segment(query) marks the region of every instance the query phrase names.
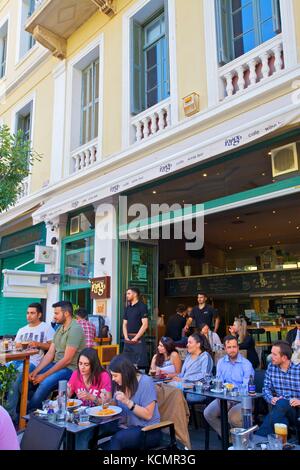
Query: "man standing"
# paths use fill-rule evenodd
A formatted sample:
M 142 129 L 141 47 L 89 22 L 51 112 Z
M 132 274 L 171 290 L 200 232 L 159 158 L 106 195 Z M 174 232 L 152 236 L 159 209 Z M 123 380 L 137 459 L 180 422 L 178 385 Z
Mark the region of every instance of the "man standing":
M 211 305 L 207 304 L 208 296 L 203 292 L 199 292 L 197 298 L 198 302 L 198 306 L 193 307 L 191 314 L 186 323 L 185 329 L 187 332 L 194 320 L 195 326 L 197 328 L 204 323 L 208 325 L 210 329 L 216 333 L 218 330 L 220 322 L 220 319 L 215 309 Z
M 96 335 L 96 329 L 95 325 L 88 321 L 88 314 L 86 309 L 81 308 L 80 307 L 76 313 L 76 315 L 77 323 L 81 326 L 84 332 L 86 344 L 86 348 L 87 346 L 89 348 L 94 346 L 94 342 Z
M 274 433 L 274 423 L 280 423 L 288 425 L 296 423 L 297 412 L 296 408 L 300 408 L 300 364 L 296 365 L 291 362 L 292 350 L 289 344 L 284 341 L 278 341 L 273 344 L 271 352 L 272 362 L 268 367 L 264 380 L 263 393 L 264 398 L 272 407 L 271 411 L 265 418 L 263 423 L 256 434 L 263 436 Z
M 187 309 L 184 304 L 179 304 L 176 309 L 176 313 L 170 316 L 167 323 L 166 331 L 165 335 L 166 337 L 170 337 L 174 341 L 176 342 L 183 341 L 182 332 L 184 328 L 186 323 L 186 319 Z M 186 341 L 187 343 L 187 338 Z
M 139 300 L 140 292 L 138 288 L 130 287 L 127 291 L 126 296 L 128 304 L 124 311 L 123 321 L 124 348 L 123 352 L 133 364 L 137 364 L 138 367 L 146 367 L 148 364 L 147 350 L 145 340 L 143 336 L 148 328 L 148 312 L 147 307 L 143 302 Z
M 224 338 L 224 344 L 226 355 L 218 361 L 216 375 L 225 383 L 230 383 L 237 387 L 243 386 L 248 386 L 249 379 L 251 375 L 254 377 L 254 371 L 251 363 L 239 353 L 239 348 L 237 338 L 230 335 Z M 205 418 L 212 428 L 221 436 L 220 402 L 217 398 L 205 408 L 204 413 Z M 236 404 L 233 402 L 228 402 L 228 419 L 231 427 L 242 427 L 241 404 Z
M 29 406 L 29 411 L 41 407 L 43 401 L 48 397 L 51 392 L 57 388 L 59 380 L 69 380 L 73 372 L 77 366 L 77 361 L 80 351 L 85 348 L 85 341 L 83 329 L 77 323 L 73 318 L 73 308 L 71 303 L 67 301 L 62 301 L 53 304 L 55 321 L 61 325 L 54 335 L 53 341 L 47 353 L 40 363 L 29 376 L 29 378 L 33 385 L 37 387 L 30 401 Z
M 40 363 L 44 356 L 45 352 L 49 350 L 54 334 L 55 333 L 51 326 L 42 321 L 42 307 L 40 303 L 33 303 L 28 306 L 26 315 L 28 324 L 18 330 L 15 340 L 17 347 L 22 347 L 22 343 L 27 343 L 29 348 L 37 348 L 38 352 L 30 357 L 29 372 L 32 372 Z M 13 361 L 19 373 L 15 381 L 8 394 L 7 405 L 7 409 L 15 423 L 18 419 L 16 411 L 20 395 L 23 373 L 23 361 Z

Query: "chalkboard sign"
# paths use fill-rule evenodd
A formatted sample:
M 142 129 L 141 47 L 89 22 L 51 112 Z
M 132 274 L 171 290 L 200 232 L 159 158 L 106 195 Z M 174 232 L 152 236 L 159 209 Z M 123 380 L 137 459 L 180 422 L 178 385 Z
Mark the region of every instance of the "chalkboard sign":
M 287 271 L 268 271 L 238 274 L 210 276 L 201 276 L 192 278 L 170 279 L 165 281 L 165 295 L 168 297 L 182 297 L 195 296 L 198 291 L 203 291 L 212 296 L 220 295 L 225 296 L 243 294 L 271 294 L 279 292 L 300 293 L 300 270 L 291 270 Z

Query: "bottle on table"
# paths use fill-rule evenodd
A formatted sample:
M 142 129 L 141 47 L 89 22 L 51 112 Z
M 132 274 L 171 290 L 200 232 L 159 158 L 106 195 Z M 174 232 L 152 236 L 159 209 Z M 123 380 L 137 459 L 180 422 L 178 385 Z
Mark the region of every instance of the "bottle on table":
M 248 395 L 253 396 L 257 395 L 256 394 L 256 388 L 253 375 L 250 375 L 250 376 L 248 384 Z
M 61 380 L 60 382 L 59 380 L 59 385 L 57 402 L 58 404 L 57 421 L 65 421 L 66 417 L 67 407 L 67 381 L 65 380 Z

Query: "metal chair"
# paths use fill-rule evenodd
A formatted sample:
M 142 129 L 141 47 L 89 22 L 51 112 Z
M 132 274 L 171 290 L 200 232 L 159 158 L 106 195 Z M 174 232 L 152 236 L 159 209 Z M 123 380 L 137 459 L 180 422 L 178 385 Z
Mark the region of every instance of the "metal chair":
M 65 428 L 61 427 L 37 417 L 31 415 L 30 419 L 26 428 L 23 435 L 20 445 L 21 450 L 59 450 L 62 445 L 65 433 Z
M 176 437 L 175 432 L 175 424 L 171 421 L 162 421 L 161 423 L 144 427 L 142 428 L 143 436 L 142 450 L 150 449 L 147 445 L 147 437 L 150 433 L 154 431 L 168 429 L 169 433 L 169 441 L 164 444 L 165 439 L 162 439 L 162 444 L 157 447 L 151 447 L 152 450 L 166 450 L 170 451 L 174 450 L 174 451 L 178 450 Z M 165 432 L 163 436 L 164 438 L 166 433 Z

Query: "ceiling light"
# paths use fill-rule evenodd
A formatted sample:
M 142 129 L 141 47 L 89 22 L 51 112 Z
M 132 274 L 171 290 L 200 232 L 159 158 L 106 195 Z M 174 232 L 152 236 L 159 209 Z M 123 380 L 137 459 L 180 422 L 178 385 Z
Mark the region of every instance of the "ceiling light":
M 230 247 L 227 249 L 232 250 L 232 246 L 228 246 Z
M 265 174 L 264 172 L 260 175 L 265 176 L 266 176 L 266 172 Z
M 203 177 L 207 177 L 208 176 L 207 173 L 203 173 Z
M 269 153 L 268 151 L 268 155 L 271 156 L 272 154 L 271 150 Z
M 248 246 L 251 248 L 254 246 L 251 244 Z
M 293 221 L 288 221 L 289 224 L 293 223 L 291 222 Z
M 282 242 L 278 241 L 277 240 L 277 244 L 280 244 Z
M 298 231 L 300 227 L 298 226 L 296 228 Z
M 257 229 L 257 226 L 254 226 L 254 229 Z
M 270 233 L 267 235 L 270 237 L 273 235 Z
M 274 214 L 276 214 L 276 211 L 274 210 L 271 212 Z
M 235 218 L 238 220 L 241 218 L 238 216 Z
M 152 191 L 153 194 L 157 194 L 157 191 L 153 190 L 155 191 Z

